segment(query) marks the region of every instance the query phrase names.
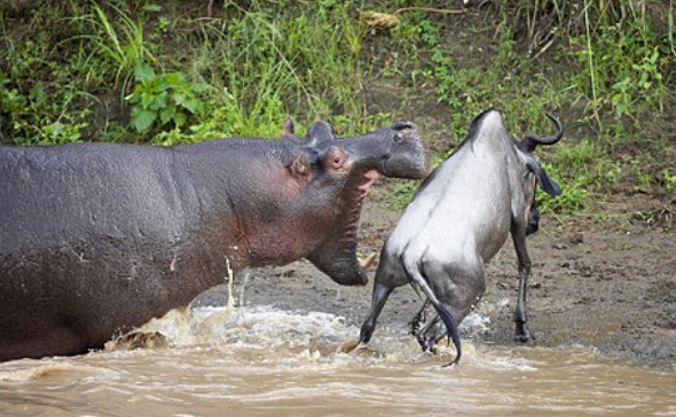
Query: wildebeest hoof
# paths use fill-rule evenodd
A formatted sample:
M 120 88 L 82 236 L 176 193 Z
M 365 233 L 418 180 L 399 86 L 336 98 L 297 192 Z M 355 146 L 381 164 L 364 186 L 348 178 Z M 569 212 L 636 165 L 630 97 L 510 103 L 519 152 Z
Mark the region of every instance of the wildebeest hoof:
M 432 355 L 435 355 L 437 352 L 436 346 L 432 346 L 425 344 L 421 344 L 421 348 L 423 353 L 428 353 Z
M 430 342 L 423 337 L 419 335 L 417 338 L 417 340 L 423 352 L 435 354 L 436 352 L 432 351 L 435 347 L 435 345 L 430 343 Z
M 533 336 L 529 333 L 524 333 L 526 334 L 517 334 L 514 336 L 514 340 L 523 343 L 527 343 L 535 340 L 535 337 Z
M 355 350 L 362 343 L 358 340 L 356 341 L 349 341 L 344 343 L 338 348 L 338 352 L 341 353 L 349 353 Z
M 377 258 L 378 252 L 374 252 L 365 258 L 358 257 L 358 261 L 360 266 L 364 269 L 367 269 L 371 267 L 375 262 Z

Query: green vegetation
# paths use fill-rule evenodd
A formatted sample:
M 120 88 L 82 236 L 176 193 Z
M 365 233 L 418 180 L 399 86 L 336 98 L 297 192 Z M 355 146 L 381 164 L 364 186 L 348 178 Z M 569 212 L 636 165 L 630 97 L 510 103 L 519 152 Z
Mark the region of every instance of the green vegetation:
M 284 119 L 291 114 L 301 132 L 316 119 L 327 119 L 341 135 L 364 131 L 402 116 L 420 122 L 440 161 L 462 140 L 474 115 L 492 105 L 502 110 L 511 132 L 518 138 L 528 130 L 544 134 L 552 129 L 544 115 L 545 109 L 561 116 L 567 129 L 564 141 L 539 153 L 551 175 L 560 182 L 565 193 L 554 199 L 544 197 L 540 203 L 545 211 L 574 212 L 585 208 L 594 195 L 619 189 L 672 194 L 676 187 L 673 146 L 666 133 L 674 117 L 673 69 L 676 64 L 672 2 L 641 2 L 634 0 L 508 0 L 452 14 L 432 13 L 414 8 L 428 5 L 421 1 L 391 0 L 384 2 L 322 0 L 317 2 L 273 1 L 237 2 L 65 1 L 4 2 L 0 9 L 0 143 L 26 145 L 95 141 L 173 144 L 227 136 L 278 136 Z M 399 25 L 388 29 L 369 26 L 358 17 L 359 9 L 397 14 Z M 391 201 L 396 208 L 406 204 L 417 182 L 402 182 L 392 186 Z
M 187 112 L 197 117 L 201 116 L 204 110 L 204 103 L 197 98 L 197 94 L 205 91 L 206 85 L 199 83 L 191 83 L 187 81 L 185 75 L 179 72 L 164 73 L 158 76 L 149 65 L 141 63 L 137 66 L 134 73 L 137 84 L 134 90 L 126 99 L 133 104 L 131 111 L 131 123 L 137 132 L 147 132 L 157 121 L 161 127 L 172 123 L 178 129 L 187 122 Z

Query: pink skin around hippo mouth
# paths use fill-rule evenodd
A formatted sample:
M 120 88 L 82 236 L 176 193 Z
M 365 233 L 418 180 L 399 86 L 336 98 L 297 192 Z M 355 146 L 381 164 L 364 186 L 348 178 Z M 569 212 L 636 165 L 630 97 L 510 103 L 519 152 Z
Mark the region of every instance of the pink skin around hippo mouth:
M 357 188 L 360 194 L 360 198 L 364 198 L 367 194 L 370 187 L 382 176 L 379 172 L 375 170 L 368 170 L 364 175 L 361 183 Z

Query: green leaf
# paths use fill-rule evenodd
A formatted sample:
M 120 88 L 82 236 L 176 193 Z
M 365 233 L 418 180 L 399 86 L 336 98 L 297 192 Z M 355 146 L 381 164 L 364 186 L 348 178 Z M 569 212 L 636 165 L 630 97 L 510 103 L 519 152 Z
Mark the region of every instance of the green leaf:
M 175 112 L 175 108 L 173 107 L 167 107 L 169 108 L 165 108 L 160 111 L 160 120 L 162 124 L 163 125 L 164 125 L 170 121 L 174 116 Z
M 157 113 L 153 111 L 146 110 L 139 107 L 133 107 L 131 114 L 131 122 L 135 129 L 139 132 L 143 132 L 147 130 L 153 123 L 157 117 Z
M 46 96 L 44 89 L 44 85 L 42 81 L 40 81 L 34 85 L 29 92 L 30 96 L 36 104 L 40 105 L 41 104 L 45 102 Z
M 168 84 L 175 88 L 183 84 L 185 84 L 185 77 L 181 74 L 183 73 L 175 72 L 171 72 L 173 73 L 164 74 L 164 78 Z
M 144 92 L 140 94 L 140 103 L 142 108 L 146 109 L 150 108 L 152 103 L 154 99 L 154 95 Z
M 186 99 L 185 95 L 181 93 L 176 92 L 172 94 L 172 97 L 176 105 L 183 105 L 186 100 Z
M 140 63 L 135 67 L 134 74 L 135 78 L 138 82 L 145 83 L 153 81 L 157 77 L 154 71 L 148 64 L 144 63 Z
M 185 114 L 181 112 L 176 112 L 174 116 L 173 115 L 173 119 L 177 127 L 178 126 L 179 127 L 185 124 L 187 118 Z
M 202 83 L 193 83 L 192 82 L 191 87 L 194 93 L 201 93 L 207 90 L 208 86 L 206 84 Z
M 198 114 L 202 112 L 203 110 L 203 103 L 199 100 L 195 98 L 191 98 L 187 100 L 182 104 L 184 108 L 185 108 L 193 114 Z
M 164 108 L 167 107 L 166 103 L 166 99 L 167 93 L 163 92 L 156 96 L 155 96 L 150 108 L 154 110 L 159 110 Z

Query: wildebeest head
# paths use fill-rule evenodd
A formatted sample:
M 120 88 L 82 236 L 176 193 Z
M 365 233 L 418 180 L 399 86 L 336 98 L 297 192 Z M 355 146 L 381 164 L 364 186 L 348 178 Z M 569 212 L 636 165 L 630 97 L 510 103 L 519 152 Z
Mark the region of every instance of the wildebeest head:
M 516 143 L 516 150 L 519 160 L 523 165 L 523 179 L 522 183 L 525 200 L 530 202 L 528 213 L 526 234 L 532 234 L 538 230 L 539 224 L 540 214 L 535 201 L 535 191 L 536 183 L 544 191 L 553 196 L 559 195 L 561 191 L 559 187 L 547 174 L 540 163 L 534 155 L 535 148 L 539 145 L 552 145 L 559 141 L 563 135 L 563 128 L 559 119 L 549 113 L 546 113 L 547 117 L 551 120 L 558 130 L 553 136 L 543 138 L 532 134 L 528 134 L 520 142 Z
M 339 140 L 326 122 L 316 122 L 302 141 L 295 138 L 291 122 L 286 124 L 282 135 L 285 139 L 295 141 L 301 148 L 308 167 L 312 170 L 313 179 L 309 185 L 323 191 L 317 197 L 326 203 L 317 205 L 331 210 L 331 224 L 323 225 L 328 232 L 326 241 L 312 254 L 307 258 L 339 284 L 350 285 L 365 285 L 367 275 L 359 265 L 356 257 L 357 231 L 362 203 L 370 187 L 380 176 L 416 179 L 427 177 L 431 169 L 431 156 L 417 128 L 412 122 L 398 121 L 387 127 L 362 135 Z

